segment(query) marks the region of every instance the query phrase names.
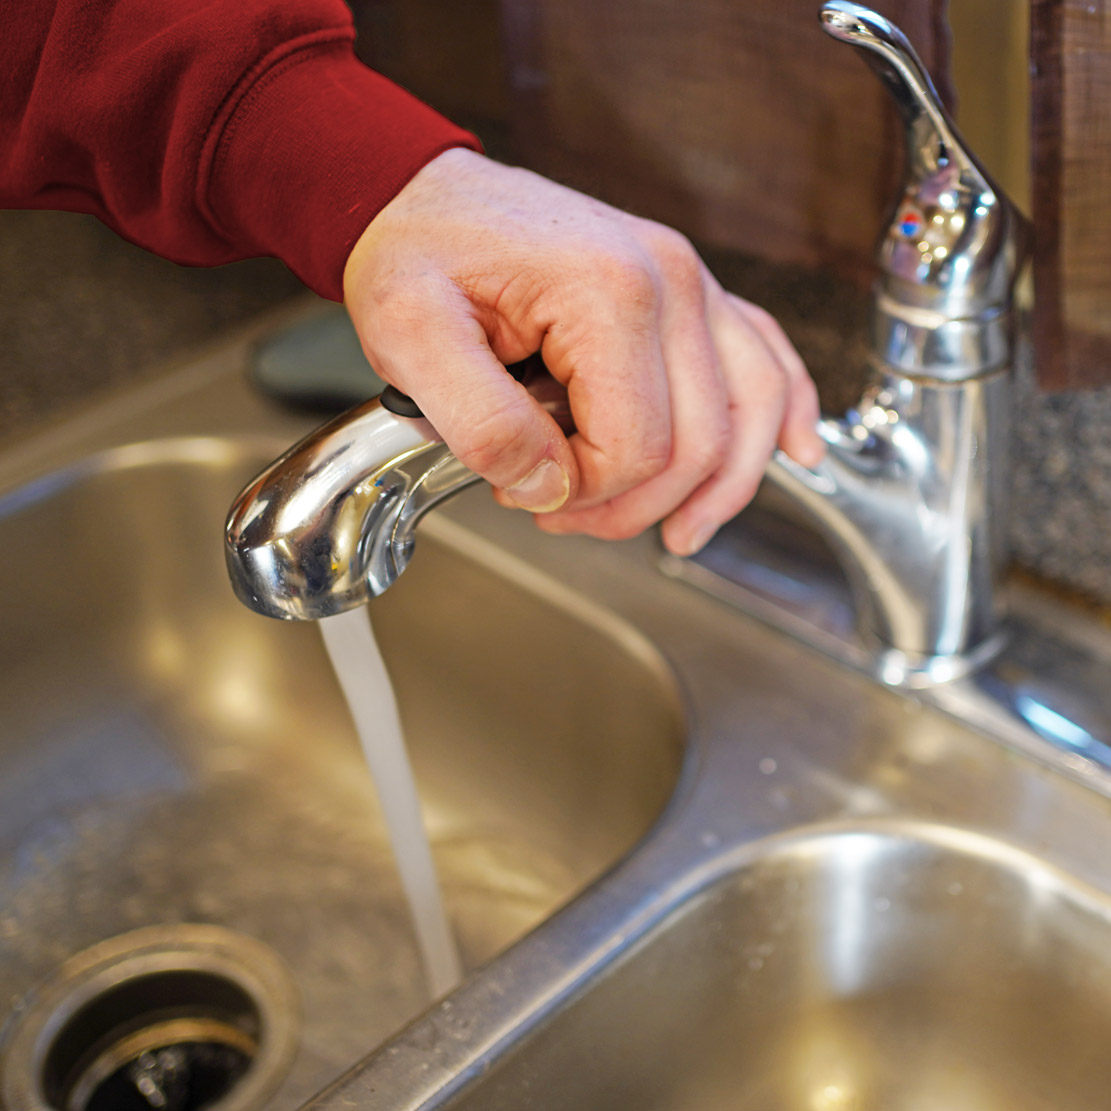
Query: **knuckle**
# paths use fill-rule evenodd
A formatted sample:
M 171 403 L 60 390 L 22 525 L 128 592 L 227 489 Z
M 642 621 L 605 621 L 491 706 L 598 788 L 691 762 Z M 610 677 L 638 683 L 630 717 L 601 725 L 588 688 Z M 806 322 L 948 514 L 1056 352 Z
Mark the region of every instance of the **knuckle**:
M 753 329 L 769 349 L 777 353 L 776 361 L 788 376 L 800 373 L 805 374 L 805 366 L 778 319 L 763 307 L 746 302 L 740 302 L 743 306 L 742 316 L 749 327 Z
M 766 372 L 770 382 L 779 390 L 784 392 L 788 389 L 791 379 L 788 369 L 780 359 L 774 358 L 769 360 Z
M 595 262 L 594 273 L 599 276 L 606 287 L 614 291 L 620 299 L 649 307 L 656 305 L 659 295 L 656 279 L 645 259 L 637 257 L 630 253 L 607 253 Z
M 560 284 L 558 275 L 542 267 L 523 267 L 514 271 L 509 279 L 491 294 L 490 303 L 495 317 L 516 321 L 546 314 L 545 306 L 559 300 Z
M 759 359 L 758 372 L 750 388 L 755 403 L 766 405 L 786 397 L 790 384 L 790 376 L 786 368 L 774 357 L 768 355 Z
M 702 263 L 695 249 L 686 236 L 674 229 L 660 225 L 656 225 L 652 234 L 652 241 L 654 253 L 664 270 L 673 278 L 701 285 L 702 277 Z
M 758 328 L 779 331 L 779 324 L 775 317 L 761 306 L 738 298 L 744 314 L 753 326 Z
M 717 472 L 728 458 L 731 441 L 729 424 L 723 413 L 722 419 L 711 426 L 700 430 L 700 434 L 693 444 L 690 455 L 694 469 L 703 477 Z

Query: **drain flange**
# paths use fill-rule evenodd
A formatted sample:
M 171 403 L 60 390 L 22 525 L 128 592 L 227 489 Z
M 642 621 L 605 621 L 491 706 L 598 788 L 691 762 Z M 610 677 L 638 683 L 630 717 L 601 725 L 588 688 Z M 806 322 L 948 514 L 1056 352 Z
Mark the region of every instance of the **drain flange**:
M 296 991 L 285 965 L 274 952 L 256 940 L 218 926 L 181 924 L 146 928 L 107 940 L 73 957 L 26 1001 L 26 1010 L 10 1034 L 0 1060 L 0 1088 L 6 1109 L 17 1111 L 256 1111 L 281 1083 L 295 1052 L 298 1028 Z

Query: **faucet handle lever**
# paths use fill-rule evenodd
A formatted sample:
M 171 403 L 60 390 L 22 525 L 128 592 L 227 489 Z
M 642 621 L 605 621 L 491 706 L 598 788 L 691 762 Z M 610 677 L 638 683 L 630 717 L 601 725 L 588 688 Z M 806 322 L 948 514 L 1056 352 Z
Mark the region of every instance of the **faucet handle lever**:
M 820 10 L 821 26 L 833 38 L 857 47 L 891 93 L 905 125 L 907 160 L 903 189 L 879 244 L 878 261 L 882 275 L 877 297 L 877 338 L 879 349 L 892 348 L 885 360 L 901 371 L 929 373 L 942 378 L 962 378 L 988 370 L 1003 346 L 997 334 L 1013 300 L 1013 288 L 1027 253 L 1029 235 L 1025 221 L 969 148 L 945 109 L 926 70 L 902 30 L 874 11 L 849 0 L 827 0 Z M 922 350 L 897 346 L 909 328 L 937 332 L 959 321 L 959 365 L 954 351 L 953 365 L 922 365 Z M 979 337 L 982 350 L 970 357 L 970 338 L 974 351 Z
M 857 47 L 865 60 L 889 90 L 906 125 L 912 176 L 924 177 L 936 171 L 937 164 L 957 159 L 972 178 L 978 176 L 982 190 L 996 192 L 994 185 L 956 133 L 955 128 L 928 73 L 904 33 L 888 20 L 870 9 L 848 0 L 829 0 L 820 11 L 822 28 L 833 38 Z

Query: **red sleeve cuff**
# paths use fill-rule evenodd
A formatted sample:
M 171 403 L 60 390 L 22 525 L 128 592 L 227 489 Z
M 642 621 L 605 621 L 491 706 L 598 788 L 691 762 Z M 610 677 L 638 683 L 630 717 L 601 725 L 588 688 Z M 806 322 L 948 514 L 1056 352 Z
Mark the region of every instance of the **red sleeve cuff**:
M 283 260 L 309 287 L 324 297 L 342 301 L 342 275 L 349 253 L 369 222 L 427 162 L 446 149 L 459 146 L 481 149 L 477 139 L 357 60 L 349 36 L 329 29 L 275 52 L 260 63 L 225 104 L 209 133 L 202 164 L 200 205 L 208 218 L 231 242 Z

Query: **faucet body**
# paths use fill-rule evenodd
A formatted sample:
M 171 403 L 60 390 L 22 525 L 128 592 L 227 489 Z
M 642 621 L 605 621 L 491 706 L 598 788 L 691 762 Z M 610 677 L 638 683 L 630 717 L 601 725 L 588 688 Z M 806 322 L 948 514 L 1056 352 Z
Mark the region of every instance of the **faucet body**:
M 821 9 L 822 27 L 833 37 L 858 48 L 892 93 L 905 125 L 907 153 L 905 181 L 876 251 L 880 274 L 872 297 L 871 336 L 875 379 L 854 411 L 819 425 L 829 451 L 823 463 L 810 471 L 777 452 L 767 478 L 806 510 L 839 557 L 855 597 L 859 637 L 875 651 L 878 673 L 923 682 L 946 680 L 982 662 L 998 648 L 1002 634 L 1011 384 L 1014 347 L 1013 288 L 1026 251 L 1026 224 L 964 144 L 915 53 L 900 31 L 873 11 L 846 0 L 832 0 Z

